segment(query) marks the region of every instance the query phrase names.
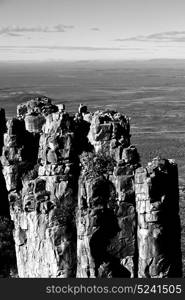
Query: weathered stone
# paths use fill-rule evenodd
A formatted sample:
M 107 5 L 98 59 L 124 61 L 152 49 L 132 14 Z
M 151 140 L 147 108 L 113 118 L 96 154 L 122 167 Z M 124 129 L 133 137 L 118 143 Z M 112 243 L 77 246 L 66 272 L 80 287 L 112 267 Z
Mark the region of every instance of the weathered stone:
M 58 107 L 57 106 L 52 104 L 50 99 L 46 97 L 44 97 L 40 96 L 42 97 L 37 97 L 25 103 L 23 103 L 17 106 L 17 116 L 19 119 L 26 118 L 24 117 L 28 114 L 29 116 L 30 114 L 37 115 L 48 115 L 50 114 L 58 111 Z
M 79 114 L 83 114 L 87 113 L 87 106 L 86 106 L 82 104 L 81 103 L 78 110 Z
M 138 277 L 173 277 L 180 276 L 181 272 L 180 251 L 180 239 L 179 235 L 180 225 L 178 211 L 178 189 L 177 166 L 173 161 L 156 158 L 150 163 L 146 169 L 140 168 L 136 170 L 135 179 L 136 207 L 138 218 L 138 246 L 139 256 Z
M 123 149 L 130 145 L 130 132 L 129 119 L 125 116 L 113 111 L 101 112 L 97 111 L 93 116 L 90 129 L 88 136 L 89 140 L 94 147 L 96 152 L 104 150 L 103 151 L 112 156 L 116 156 L 115 149 L 116 147 L 121 155 L 117 154 L 116 160 L 122 159 L 121 156 Z
M 50 99 L 43 97 L 37 97 L 17 107 L 17 118 L 10 119 L 0 132 L 0 136 L 4 136 L 4 143 L 1 160 L 3 168 L 0 182 L 9 198 L 10 212 L 14 225 L 14 236 L 19 277 L 107 277 L 180 277 L 180 233 L 178 209 L 178 181 L 176 164 L 171 160 L 166 160 L 157 158 L 145 168 L 140 167 L 139 156 L 136 147 L 130 144 L 130 127 L 128 117 L 114 111 L 88 113 L 86 106 L 80 105 L 78 114 L 70 116 L 65 110 L 65 106 L 52 104 Z
M 73 165 L 76 164 L 77 156 L 74 151 L 73 133 L 70 129 L 70 119 L 63 111 L 54 113 L 55 107 L 46 99 L 34 99 L 18 108 L 18 115 L 19 119 L 14 119 L 7 124 L 8 131 L 4 138 L 6 142 L 3 151 L 2 163 L 4 164 L 3 171 L 9 196 L 11 216 L 15 227 L 14 236 L 16 247 L 16 253 L 18 265 L 18 272 L 20 277 L 74 277 L 76 273 L 76 240 L 75 215 L 76 199 L 75 192 L 76 186 L 72 184 L 76 179 Z M 39 164 L 35 176 L 32 169 L 37 165 L 37 160 Z M 33 150 L 37 159 L 31 155 L 30 155 Z M 26 167 L 29 166 L 30 170 Z
M 95 155 L 89 155 L 89 160 L 83 156 L 81 157 L 82 169 L 79 184 L 77 223 L 77 258 L 78 262 L 77 269 L 77 277 L 134 277 L 136 270 L 135 257 L 136 259 L 136 217 L 134 203 L 134 186 L 133 181 L 135 168 L 139 166 L 139 156 L 133 155 L 137 152 L 135 148 L 129 145 L 130 134 L 129 131 L 128 119 L 115 112 L 98 112 L 93 115 L 88 136 L 89 140 L 94 147 L 95 151 Z M 121 153 L 129 146 L 128 152 L 125 150 L 124 161 Z M 110 165 L 105 163 L 109 161 Z
M 3 136 L 6 131 L 6 121 L 5 110 L 1 108 L 0 109 L 0 155 L 2 154 L 3 140 Z
M 25 126 L 27 131 L 35 133 L 39 133 L 40 132 L 45 121 L 45 120 L 44 116 L 40 115 L 36 116 L 32 115 L 26 115 L 25 120 Z
M 65 110 L 65 105 L 63 104 L 57 104 L 57 105 L 59 112 L 64 112 Z

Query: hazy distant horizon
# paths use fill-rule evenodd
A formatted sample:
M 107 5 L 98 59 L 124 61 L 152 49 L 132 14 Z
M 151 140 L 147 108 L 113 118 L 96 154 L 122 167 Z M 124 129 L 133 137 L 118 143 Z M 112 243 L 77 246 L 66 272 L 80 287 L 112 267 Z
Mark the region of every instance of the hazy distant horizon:
M 83 63 L 81 64 L 92 63 L 105 63 L 110 64 L 115 63 L 115 64 L 120 62 L 128 64 L 129 63 L 140 63 L 138 64 L 145 63 L 170 63 L 185 63 L 185 58 L 146 58 L 124 59 L 117 58 L 107 59 L 71 59 L 65 60 L 60 59 L 42 60 L 3 60 L 2 61 L 0 57 L 0 64 L 33 64 L 31 63 L 40 64 L 51 64 L 60 63 L 69 64 L 73 63 L 78 64 Z

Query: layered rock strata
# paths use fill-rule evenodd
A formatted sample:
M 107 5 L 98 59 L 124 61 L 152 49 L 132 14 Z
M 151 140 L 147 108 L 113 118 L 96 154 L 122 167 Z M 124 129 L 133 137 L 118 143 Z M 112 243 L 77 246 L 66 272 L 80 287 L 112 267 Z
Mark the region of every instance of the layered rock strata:
M 130 130 L 129 119 L 122 114 L 112 111 L 89 113 L 86 106 L 80 105 L 78 113 L 74 116 L 70 116 L 65 110 L 65 105 L 53 105 L 50 99 L 43 97 L 33 99 L 18 106 L 17 111 L 17 117 L 7 122 L 7 131 L 3 132 L 4 138 L 1 161 L 9 200 L 11 217 L 14 223 L 14 236 L 19 277 L 161 277 L 180 276 L 176 267 L 179 262 L 175 261 L 174 254 L 166 249 L 166 243 L 175 243 L 172 251 L 180 257 L 179 236 L 180 232 L 178 210 L 178 186 L 177 167 L 173 161 L 156 159 L 146 168 L 141 168 L 137 150 L 130 142 Z M 167 228 L 171 227 L 170 219 L 174 219 L 176 231 L 170 239 Z

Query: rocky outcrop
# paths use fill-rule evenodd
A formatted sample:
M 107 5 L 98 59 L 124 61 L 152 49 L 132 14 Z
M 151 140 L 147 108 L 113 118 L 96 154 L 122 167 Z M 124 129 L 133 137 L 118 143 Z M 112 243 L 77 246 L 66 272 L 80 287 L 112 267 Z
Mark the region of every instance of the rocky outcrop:
M 4 143 L 3 142 L 3 136 L 6 131 L 6 122 L 5 111 L 4 109 L 0 109 L 0 156 L 2 153 L 2 148 Z
M 127 148 L 130 144 L 130 126 L 128 117 L 121 114 L 113 111 L 107 112 L 102 112 L 98 111 L 94 113 L 91 121 L 91 125 L 90 130 L 88 136 L 89 140 L 94 147 L 96 153 L 101 152 L 105 152 L 111 156 L 118 160 L 122 159 L 123 149 Z
M 172 253 L 165 248 L 164 241 L 170 243 L 175 241 L 176 246 L 172 246 L 174 252 L 180 257 L 179 247 L 178 186 L 177 167 L 173 161 L 156 159 L 148 168 L 141 168 L 137 150 L 130 142 L 130 127 L 128 117 L 114 111 L 89 113 L 86 106 L 80 105 L 78 113 L 74 116 L 67 113 L 64 105 L 53 105 L 50 99 L 43 97 L 33 99 L 17 107 L 17 117 L 7 122 L 7 131 L 3 132 L 4 138 L 1 161 L 3 166 L 3 174 L 6 184 L 10 207 L 10 212 L 14 225 L 14 236 L 19 277 L 142 277 L 168 277 L 181 274 L 176 269 L 177 264 Z M 171 228 L 170 218 L 174 219 L 176 232 L 170 239 L 167 228 Z
M 10 277 L 10 274 L 16 274 L 17 270 L 16 268 L 16 264 L 15 247 L 12 232 L 13 226 L 13 222 L 11 221 L 9 209 L 8 193 L 7 192 L 5 178 L 4 178 L 2 170 L 3 170 L 1 163 L 0 164 L 0 200 L 1 198 L 0 207 L 0 278 L 3 277 Z M 0 155 L 2 154 L 2 150 L 4 142 L 3 142 L 5 131 L 6 133 L 6 124 L 5 111 L 2 109 L 0 109 Z
M 167 160 L 156 158 L 145 168 L 137 168 L 135 175 L 135 182 L 136 204 L 138 227 L 137 233 L 138 237 L 138 252 L 139 256 L 138 275 L 140 277 L 181 277 L 181 266 L 180 239 L 180 226 L 178 200 L 178 179 L 177 166 L 173 160 Z
M 2 166 L 0 161 L 0 191 L 1 199 L 0 212 L 0 216 L 9 216 L 9 212 L 8 197 L 7 193 L 5 180 L 2 171 Z M 4 135 L 6 131 L 6 122 L 5 113 L 4 109 L 0 109 L 0 156 L 2 155 L 2 151 L 4 143 Z
M 136 221 L 134 189 L 134 171 L 139 165 L 139 156 L 135 147 L 130 145 L 129 119 L 124 116 L 115 112 L 96 112 L 93 116 L 88 137 L 95 150 L 93 153 L 83 153 L 81 156 L 81 174 L 79 182 L 78 212 L 77 215 L 77 231 L 78 235 L 77 244 L 77 277 L 134 277 L 136 273 Z
M 76 155 L 74 152 L 74 133 L 69 115 L 65 112 L 59 111 L 57 107 L 52 106 L 44 99 L 47 105 L 43 108 L 43 101 L 39 99 L 18 107 L 18 118 L 7 122 L 8 130 L 4 137 L 5 141 L 3 151 L 2 161 L 3 165 L 3 171 L 9 196 L 11 216 L 15 226 L 14 235 L 19 276 L 22 277 L 71 277 L 75 276 L 76 252 L 76 231 L 74 217 L 74 210 L 76 199 L 76 186 L 75 181 L 76 171 L 74 171 L 76 162 Z M 38 120 L 42 120 L 42 127 Z M 32 109 L 27 112 L 26 108 Z M 50 113 L 47 111 L 51 108 Z

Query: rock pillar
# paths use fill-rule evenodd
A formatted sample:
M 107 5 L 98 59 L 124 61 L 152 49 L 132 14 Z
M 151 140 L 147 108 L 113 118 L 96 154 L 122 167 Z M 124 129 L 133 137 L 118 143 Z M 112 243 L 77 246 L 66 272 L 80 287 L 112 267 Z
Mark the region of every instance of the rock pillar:
M 136 170 L 135 179 L 136 208 L 137 212 L 138 234 L 138 252 L 139 258 L 138 273 L 138 277 L 145 277 L 149 278 L 162 277 L 179 277 L 181 273 L 180 233 L 180 223 L 178 211 L 178 181 L 177 166 L 173 160 L 167 160 L 156 158 L 145 168 L 140 168 Z
M 81 153 L 81 174 L 79 182 L 78 208 L 77 217 L 77 277 L 132 277 L 136 276 L 135 262 L 136 256 L 136 222 L 134 188 L 134 170 L 138 167 L 139 161 L 139 157 L 136 148 L 130 145 L 130 139 L 129 122 L 128 118 L 121 114 L 114 112 L 96 112 L 92 117 L 88 138 L 94 149 L 92 152 Z
M 74 277 L 76 274 L 76 242 L 75 209 L 77 202 L 76 194 L 77 184 L 76 174 L 78 169 L 76 167 L 77 160 L 74 148 L 74 133 L 69 115 L 64 112 L 58 112 L 56 107 L 51 104 L 49 100 L 44 98 L 30 101 L 18 107 L 18 118 L 15 118 L 7 123 L 7 132 L 4 136 L 4 143 L 2 160 L 3 170 L 9 197 L 11 217 L 14 223 L 14 236 L 19 277 Z

